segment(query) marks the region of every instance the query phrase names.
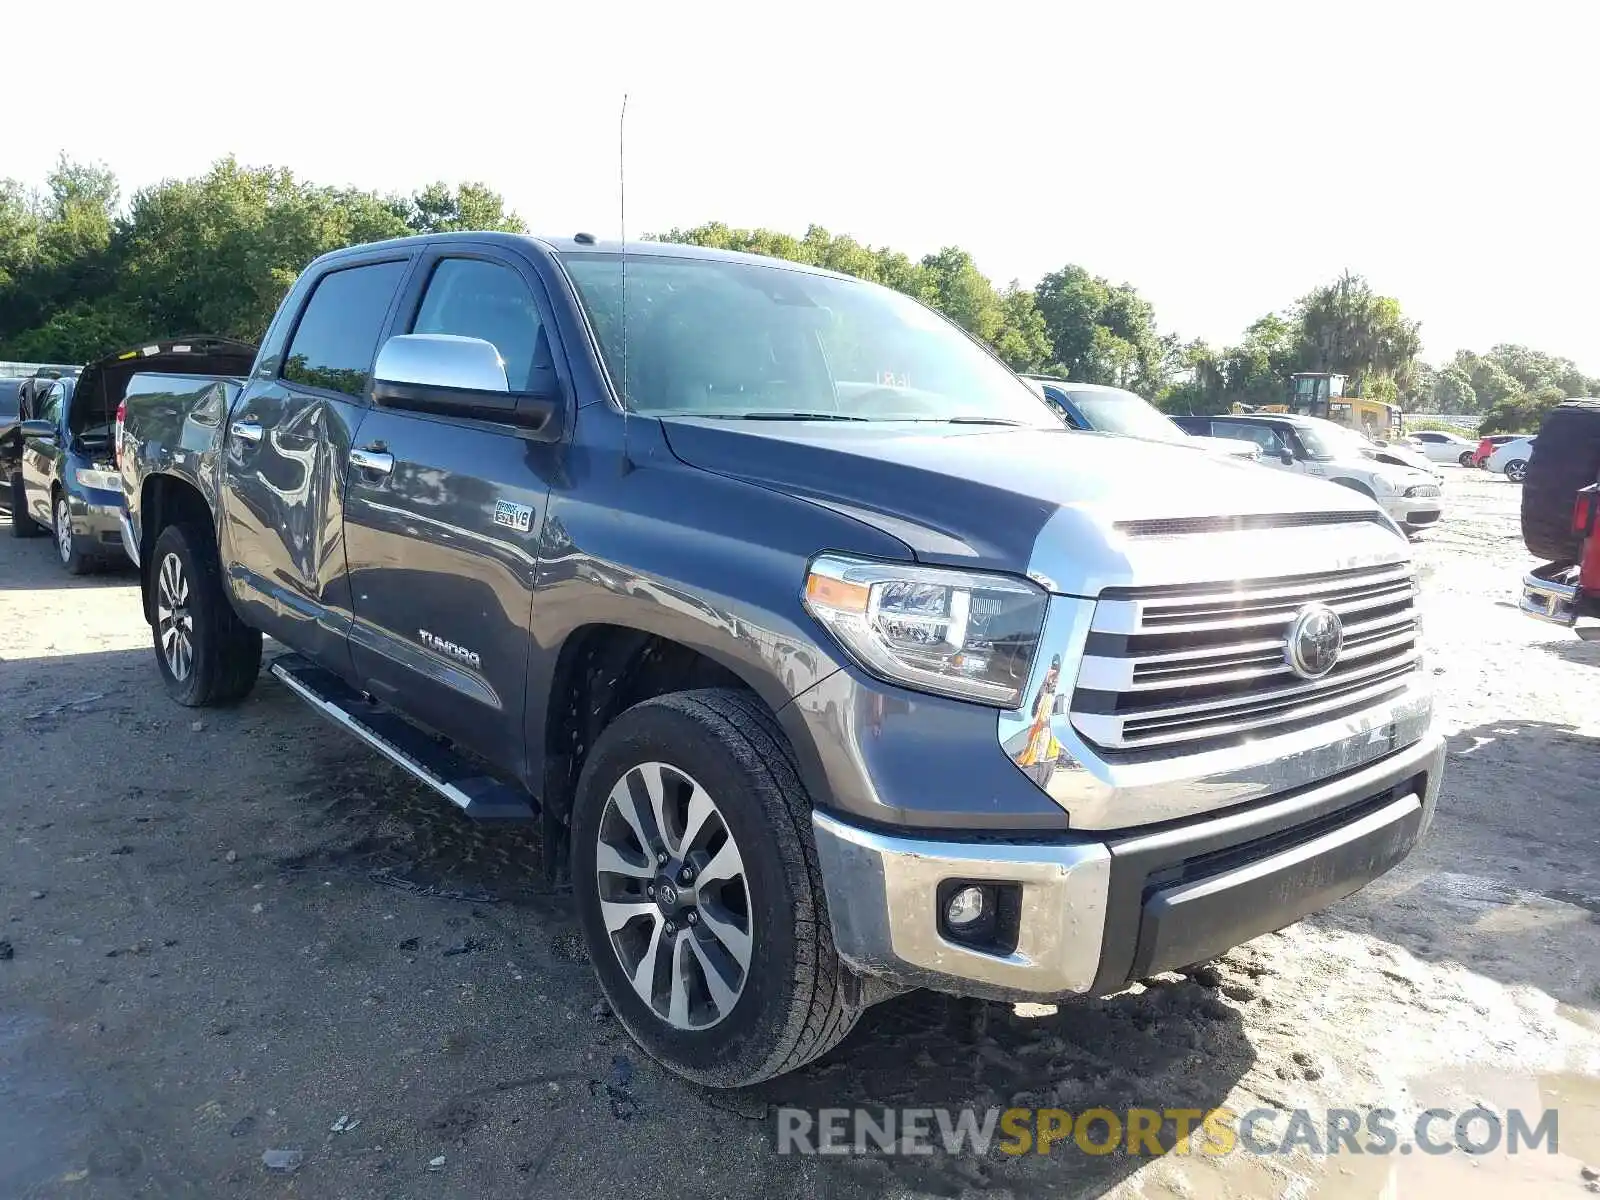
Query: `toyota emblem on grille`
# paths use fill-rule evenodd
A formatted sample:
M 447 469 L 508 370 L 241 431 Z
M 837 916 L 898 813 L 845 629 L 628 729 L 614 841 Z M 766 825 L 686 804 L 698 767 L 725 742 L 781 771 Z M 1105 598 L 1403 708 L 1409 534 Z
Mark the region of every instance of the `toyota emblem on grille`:
M 1341 619 L 1331 608 L 1321 603 L 1304 606 L 1296 615 L 1289 629 L 1286 641 L 1285 656 L 1289 667 L 1302 678 L 1317 679 L 1327 674 L 1335 665 L 1342 649 L 1344 634 Z

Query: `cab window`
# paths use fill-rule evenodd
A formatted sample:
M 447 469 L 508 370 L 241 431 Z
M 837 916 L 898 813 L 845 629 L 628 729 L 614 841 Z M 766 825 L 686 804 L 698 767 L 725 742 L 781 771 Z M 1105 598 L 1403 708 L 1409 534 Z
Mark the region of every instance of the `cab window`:
M 435 267 L 410 332 L 417 334 L 447 334 L 485 339 L 496 347 L 504 364 L 509 388 L 513 391 L 528 391 L 534 370 L 552 366 L 549 342 L 529 287 L 516 271 L 504 265 L 477 259 L 445 258 Z
M 335 270 L 319 280 L 304 310 L 287 351 L 280 374 L 290 383 L 358 396 L 362 395 L 389 307 L 409 264 L 392 261 Z

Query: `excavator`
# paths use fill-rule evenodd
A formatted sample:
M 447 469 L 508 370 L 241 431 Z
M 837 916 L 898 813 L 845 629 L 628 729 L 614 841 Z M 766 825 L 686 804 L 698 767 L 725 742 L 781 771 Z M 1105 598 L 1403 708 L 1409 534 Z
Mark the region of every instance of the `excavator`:
M 1398 441 L 1403 435 L 1403 412 L 1398 406 L 1353 394 L 1345 395 L 1346 375 L 1326 372 L 1298 372 L 1289 378 L 1285 402 L 1252 407 L 1237 403 L 1232 406 L 1235 416 L 1247 411 L 1290 413 L 1327 419 L 1362 433 L 1372 440 L 1382 442 Z

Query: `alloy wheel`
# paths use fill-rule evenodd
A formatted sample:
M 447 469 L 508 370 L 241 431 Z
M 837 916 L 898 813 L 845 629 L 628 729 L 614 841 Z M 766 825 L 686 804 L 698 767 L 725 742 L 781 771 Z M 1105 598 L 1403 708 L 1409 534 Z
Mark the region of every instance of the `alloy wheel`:
M 1525 479 L 1527 468 L 1526 463 L 1521 460 L 1516 460 L 1508 464 L 1506 471 L 1508 479 L 1514 482 L 1520 482 Z
M 175 553 L 167 553 L 160 565 L 157 583 L 157 630 L 163 657 L 174 679 L 180 682 L 188 678 L 194 659 L 193 635 L 194 623 L 188 607 L 189 587 L 181 559 Z
M 614 951 L 637 996 L 661 1019 L 677 1030 L 701 1030 L 727 1018 L 743 990 L 750 968 L 754 931 L 749 887 L 740 850 L 720 809 L 701 785 L 680 769 L 653 760 L 631 768 L 613 787 L 597 828 L 596 873 L 601 914 Z
M 70 563 L 73 550 L 73 538 L 69 506 L 65 497 L 58 497 L 55 506 L 55 532 L 59 555 L 64 565 Z

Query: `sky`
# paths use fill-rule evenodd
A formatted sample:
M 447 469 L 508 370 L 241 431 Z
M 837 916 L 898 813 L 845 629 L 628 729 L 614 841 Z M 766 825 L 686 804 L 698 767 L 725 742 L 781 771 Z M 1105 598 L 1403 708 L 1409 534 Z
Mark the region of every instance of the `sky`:
M 137 3 L 15 4 L 4 19 L 12 46 L 60 46 L 71 67 L 42 75 L 31 118 L 21 119 L 14 91 L 0 133 L 0 175 L 40 183 L 60 153 L 112 167 L 127 193 L 162 178 L 195 175 L 229 152 L 248 165 L 281 165 L 314 182 L 407 192 L 431 180 L 481 180 L 503 194 L 536 233 L 619 233 L 619 110 L 626 94 L 626 229 L 630 236 L 714 220 L 802 233 L 810 223 L 919 256 L 951 244 L 967 249 L 991 279 L 1029 283 L 1068 262 L 1136 288 L 1153 303 L 1161 329 L 1222 344 L 1348 267 L 1421 321 L 1425 359 L 1516 341 L 1571 358 L 1600 375 L 1595 83 L 1600 3 L 1297 2 L 904 4 L 863 0 L 547 4 L 468 0 L 427 7 L 282 0 L 141 0 Z

